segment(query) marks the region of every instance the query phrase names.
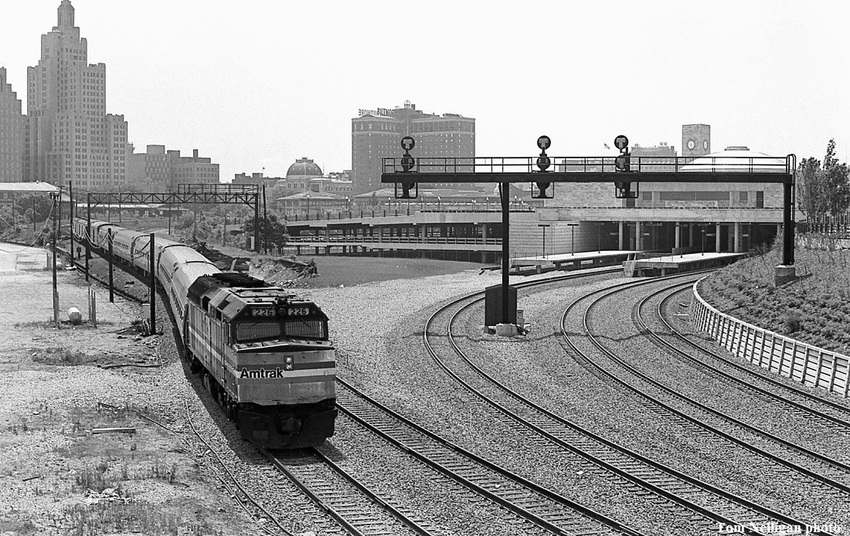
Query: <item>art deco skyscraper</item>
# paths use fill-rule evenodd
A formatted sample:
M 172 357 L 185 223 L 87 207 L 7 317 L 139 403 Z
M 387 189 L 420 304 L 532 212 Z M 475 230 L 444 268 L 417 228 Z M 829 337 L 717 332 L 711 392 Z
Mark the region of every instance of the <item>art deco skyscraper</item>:
M 58 25 L 41 37 L 41 58 L 37 66 L 28 68 L 26 155 L 24 174 L 28 181 L 42 180 L 57 185 L 65 185 L 72 180 L 75 186 L 93 190 L 119 186 L 124 183 L 127 145 L 127 124 L 122 115 L 106 114 L 106 74 L 105 63 L 87 65 L 87 40 L 80 37 L 80 29 L 74 26 L 74 9 L 69 0 L 62 0 L 58 10 Z

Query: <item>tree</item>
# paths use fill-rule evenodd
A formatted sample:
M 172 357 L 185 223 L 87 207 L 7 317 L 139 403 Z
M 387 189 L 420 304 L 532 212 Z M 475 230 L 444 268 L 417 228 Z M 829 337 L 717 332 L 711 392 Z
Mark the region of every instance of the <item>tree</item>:
M 834 216 L 844 212 L 850 207 L 850 169 L 845 162 L 840 164 L 835 156 L 835 142 L 832 138 L 828 144 L 827 151 L 823 165 L 823 182 L 826 193 L 826 211 Z
M 829 139 L 826 155 L 822 167 L 820 161 L 813 157 L 804 159 L 800 162 L 797 172 L 797 196 L 799 209 L 804 212 L 809 219 L 820 215 L 830 214 L 835 215 L 845 212 L 850 206 L 850 168 L 844 163 L 839 163 L 835 155 L 835 139 Z
M 16 209 L 18 214 L 24 215 L 31 222 L 39 222 L 46 221 L 51 215 L 54 204 L 53 200 L 50 196 L 42 194 L 35 194 L 21 198 L 16 201 Z
M 820 161 L 813 157 L 805 158 L 800 162 L 796 177 L 797 185 L 797 199 L 799 208 L 808 218 L 812 218 L 816 215 L 824 213 L 824 205 L 823 186 L 818 177 L 822 173 Z
M 267 224 L 263 219 L 260 219 L 259 235 L 261 243 L 265 239 L 268 245 L 273 245 L 280 248 L 285 246 L 288 238 L 286 227 L 284 223 L 278 220 L 276 215 L 272 214 L 268 216 Z M 254 217 L 247 218 L 243 226 L 243 232 L 253 237 L 255 225 Z

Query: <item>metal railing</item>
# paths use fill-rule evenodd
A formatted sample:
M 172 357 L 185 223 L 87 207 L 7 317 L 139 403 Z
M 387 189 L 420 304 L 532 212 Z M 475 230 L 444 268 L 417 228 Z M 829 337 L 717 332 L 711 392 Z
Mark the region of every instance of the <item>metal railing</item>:
M 467 213 L 502 212 L 498 200 L 489 202 L 464 203 L 412 202 L 408 205 L 403 204 L 358 210 L 313 210 L 308 213 L 303 211 L 287 209 L 282 212 L 287 223 L 294 223 L 308 221 L 322 221 L 407 216 L 413 216 L 419 213 Z M 535 212 L 535 207 L 522 201 L 509 203 L 511 212 Z
M 636 172 L 645 171 L 679 173 L 690 172 L 777 173 L 789 174 L 794 172 L 795 164 L 793 154 L 786 157 L 756 156 L 705 156 L 671 157 L 653 156 L 629 156 L 629 171 Z M 535 173 L 539 171 L 536 164 L 538 157 L 424 157 L 415 159 L 415 165 L 410 172 L 417 173 Z M 549 171 L 567 173 L 614 173 L 616 169 L 616 157 L 585 157 L 550 157 L 552 165 Z M 382 173 L 404 173 L 401 163 L 401 157 L 382 158 Z
M 414 237 L 384 236 L 384 237 L 368 235 L 355 236 L 333 235 L 302 235 L 298 236 L 291 236 L 288 241 L 291 243 L 301 242 L 344 243 L 379 243 L 390 244 L 394 243 L 405 244 L 436 244 L 488 245 L 497 246 L 502 244 L 502 238 L 490 238 L 486 239 L 474 237 Z

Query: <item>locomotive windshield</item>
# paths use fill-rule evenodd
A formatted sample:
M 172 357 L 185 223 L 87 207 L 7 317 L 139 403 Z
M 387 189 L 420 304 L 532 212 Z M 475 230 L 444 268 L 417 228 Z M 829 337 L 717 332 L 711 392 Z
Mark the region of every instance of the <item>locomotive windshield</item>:
M 244 320 L 235 324 L 234 336 L 237 343 L 253 342 L 286 338 L 327 340 L 328 336 L 327 329 L 327 323 L 322 319 L 302 319 L 287 319 L 282 322 L 275 320 Z
M 274 320 L 258 320 L 256 321 L 243 321 L 236 324 L 235 335 L 236 342 L 247 342 L 281 338 L 281 326 L 279 322 Z

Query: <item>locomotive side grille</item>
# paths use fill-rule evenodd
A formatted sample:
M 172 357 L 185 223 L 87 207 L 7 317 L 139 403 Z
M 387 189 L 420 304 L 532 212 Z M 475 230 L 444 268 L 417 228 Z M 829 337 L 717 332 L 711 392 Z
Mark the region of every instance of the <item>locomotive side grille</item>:
M 327 339 L 324 320 L 319 319 L 313 320 L 288 320 L 284 322 L 284 333 L 287 337 L 313 339 Z

